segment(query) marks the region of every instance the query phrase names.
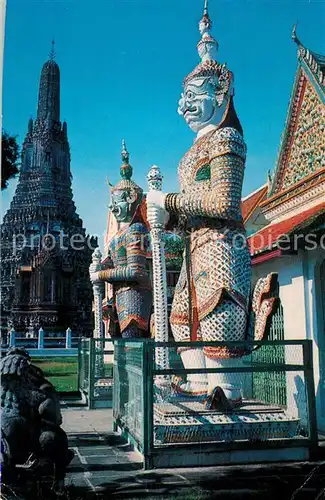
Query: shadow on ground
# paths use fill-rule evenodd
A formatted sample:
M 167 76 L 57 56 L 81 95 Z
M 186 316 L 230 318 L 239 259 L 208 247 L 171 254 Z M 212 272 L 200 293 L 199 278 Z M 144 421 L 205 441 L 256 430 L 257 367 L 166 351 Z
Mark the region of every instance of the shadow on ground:
M 225 466 L 216 471 L 202 474 L 202 469 L 193 470 L 189 476 L 183 475 L 177 472 L 168 472 L 156 471 L 132 473 L 111 481 L 109 472 L 98 478 L 100 485 L 96 486 L 93 481 L 87 486 L 78 486 L 68 483 L 65 496 L 59 498 L 63 500 L 75 500 L 142 499 L 155 500 L 174 499 L 195 500 L 218 499 L 235 499 L 246 500 L 258 498 L 265 500 L 325 500 L 325 464 L 321 464 L 311 469 L 307 464 L 298 469 L 294 467 L 286 470 L 284 475 L 280 468 L 274 468 L 268 474 L 265 468 L 258 469 L 253 467 L 228 470 Z M 1 496 L 2 500 L 51 500 L 57 498 L 52 492 L 50 483 L 44 484 L 35 483 L 28 485 L 28 489 L 9 491 L 4 485 Z M 106 481 L 102 481 L 105 476 Z

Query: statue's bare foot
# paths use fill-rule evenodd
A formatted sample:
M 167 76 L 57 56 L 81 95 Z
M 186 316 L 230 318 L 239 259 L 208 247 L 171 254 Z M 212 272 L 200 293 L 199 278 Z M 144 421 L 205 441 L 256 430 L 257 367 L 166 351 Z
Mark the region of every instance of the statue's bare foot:
M 177 381 L 179 382 L 173 383 L 173 388 L 176 394 L 179 396 L 201 398 L 199 397 L 205 398 L 207 395 L 207 384 L 202 383 L 202 384 L 198 383 L 188 382 L 185 383 L 181 381 Z
M 209 395 L 206 401 L 206 409 L 212 410 L 216 410 L 222 412 L 227 412 L 234 411 L 232 410 L 242 402 L 234 401 L 227 399 L 224 390 L 220 387 L 215 387 L 213 391 Z

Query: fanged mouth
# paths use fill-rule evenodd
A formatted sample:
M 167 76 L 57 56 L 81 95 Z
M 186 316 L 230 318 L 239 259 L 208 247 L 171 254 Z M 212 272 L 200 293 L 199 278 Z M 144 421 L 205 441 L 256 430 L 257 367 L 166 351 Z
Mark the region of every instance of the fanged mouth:
M 121 212 L 121 208 L 118 206 L 114 206 L 111 211 L 113 211 L 111 212 L 115 214 L 113 215 L 120 216 Z
M 197 116 L 198 114 L 198 109 L 197 107 L 193 107 L 192 109 L 187 108 L 184 112 L 183 115 L 185 117 L 190 115 L 193 116 Z

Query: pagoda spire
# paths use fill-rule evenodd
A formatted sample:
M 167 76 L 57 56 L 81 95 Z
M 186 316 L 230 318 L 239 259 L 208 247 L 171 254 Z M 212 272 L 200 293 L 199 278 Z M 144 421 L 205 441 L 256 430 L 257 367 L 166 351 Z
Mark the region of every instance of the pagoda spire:
M 55 54 L 56 56 L 55 49 L 55 43 L 54 38 L 51 43 L 51 49 L 49 53 L 49 60 L 52 61 L 55 59 Z
M 66 122 L 60 124 L 60 74 L 58 65 L 55 61 L 54 42 L 52 49 L 42 69 L 40 81 L 37 116 L 34 122 L 30 118 L 26 136 L 22 146 L 22 155 L 20 174 L 13 199 L 0 227 L 3 243 L 1 250 L 0 288 L 1 296 L 1 319 L 4 325 L 13 326 L 19 330 L 46 328 L 62 331 L 68 326 L 76 332 L 85 332 L 86 337 L 92 332 L 91 315 L 92 292 L 89 276 L 89 268 L 91 257 L 90 245 L 84 245 L 82 249 L 66 243 L 75 235 L 84 237 L 84 242 L 88 241 L 82 221 L 77 213 L 73 198 L 70 165 L 70 152 Z M 59 233 L 66 237 L 65 243 L 59 244 Z M 66 286 L 68 280 L 73 280 L 73 288 Z M 17 235 L 22 236 L 19 240 L 18 248 L 16 244 Z
M 48 61 L 43 66 L 40 79 L 38 103 L 37 115 L 37 119 L 46 121 L 50 128 L 55 122 L 60 122 L 60 74 L 59 67 L 54 60 L 55 54 L 54 45 L 54 41 L 53 39 Z

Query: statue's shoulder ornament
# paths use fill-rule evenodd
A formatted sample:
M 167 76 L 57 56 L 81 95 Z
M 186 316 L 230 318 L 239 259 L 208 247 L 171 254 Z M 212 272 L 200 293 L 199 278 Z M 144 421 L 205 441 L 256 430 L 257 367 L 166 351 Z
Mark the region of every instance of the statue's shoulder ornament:
M 233 154 L 241 158 L 245 161 L 247 148 L 242 135 L 235 128 L 229 127 L 225 127 L 216 130 L 212 135 L 210 139 L 209 151 L 210 161 L 219 156 L 222 156 L 228 154 Z

